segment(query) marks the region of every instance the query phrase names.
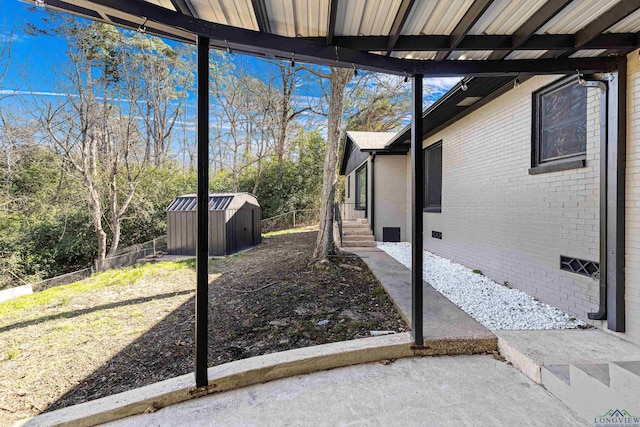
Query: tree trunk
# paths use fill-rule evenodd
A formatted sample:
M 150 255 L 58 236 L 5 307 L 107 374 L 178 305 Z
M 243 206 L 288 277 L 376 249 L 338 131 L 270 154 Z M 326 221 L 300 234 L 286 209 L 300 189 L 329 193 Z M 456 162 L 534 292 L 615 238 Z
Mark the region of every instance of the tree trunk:
M 345 89 L 352 76 L 352 70 L 332 67 L 331 71 L 331 90 L 329 102 L 328 128 L 327 135 L 327 148 L 324 162 L 322 196 L 319 229 L 313 258 L 319 259 L 324 258 L 335 252 L 333 236 L 333 209 L 335 190 L 337 178 L 337 167 L 339 143 L 344 107 Z

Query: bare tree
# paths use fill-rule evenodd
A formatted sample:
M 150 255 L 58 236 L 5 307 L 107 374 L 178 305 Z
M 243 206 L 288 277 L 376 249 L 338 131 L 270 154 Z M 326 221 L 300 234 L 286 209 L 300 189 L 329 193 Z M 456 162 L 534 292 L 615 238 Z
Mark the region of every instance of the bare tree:
M 66 77 L 69 84 L 67 95 L 61 102 L 35 99 L 33 106 L 40 124 L 60 162 L 59 166 L 80 183 L 84 190 L 97 241 L 97 254 L 98 262 L 116 253 L 120 239 L 121 226 L 148 162 L 147 151 L 136 119 L 129 111 L 129 100 L 138 96 L 122 89 L 122 58 L 128 54 L 127 39 L 115 28 L 97 23 L 82 25 L 76 21 L 68 20 L 57 28 L 57 32 L 66 39 L 69 65 Z M 108 246 L 108 231 L 112 237 Z
M 147 157 L 153 160 L 155 166 L 159 167 L 166 161 L 175 125 L 179 120 L 187 99 L 185 95 L 190 89 L 193 82 L 193 75 L 189 60 L 193 55 L 193 48 L 187 47 L 174 49 L 158 38 L 136 33 L 126 40 L 132 49 L 129 54 L 122 56 L 122 79 L 127 85 L 129 94 L 139 96 L 131 104 L 131 109 L 136 112 L 143 121 L 147 147 Z
M 313 258 L 322 259 L 335 252 L 335 246 L 333 236 L 333 228 L 334 212 L 333 208 L 337 177 L 338 151 L 344 111 L 345 92 L 347 85 L 352 78 L 353 72 L 349 69 L 331 67 L 331 74 L 326 77 L 330 78 L 331 85 L 328 108 L 327 148 L 324 162 L 322 194 L 319 229 Z

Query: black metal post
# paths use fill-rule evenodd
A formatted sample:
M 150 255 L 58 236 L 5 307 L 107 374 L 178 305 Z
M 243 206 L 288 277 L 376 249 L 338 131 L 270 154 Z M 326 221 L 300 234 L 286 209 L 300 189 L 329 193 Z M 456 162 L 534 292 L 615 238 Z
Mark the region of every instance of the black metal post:
M 203 387 L 208 385 L 208 313 L 209 309 L 208 296 L 208 240 L 209 168 L 209 148 L 208 144 L 209 116 L 209 41 L 207 37 L 198 36 L 197 41 L 197 193 L 197 227 L 196 250 L 196 268 L 197 282 L 195 312 L 195 374 L 197 387 Z
M 412 332 L 414 340 L 416 346 L 423 346 L 423 338 L 423 202 L 424 170 L 422 149 L 423 131 L 422 109 L 423 93 L 423 74 L 417 74 L 413 76 L 412 91 L 412 114 L 411 137 L 412 185 L 412 315 Z
M 376 189 L 375 184 L 375 164 L 376 154 L 374 151 L 371 155 L 371 196 L 370 211 L 371 211 L 370 218 L 370 227 L 375 240 L 375 193 Z
M 619 57 L 617 77 L 610 83 L 609 97 L 610 101 L 609 115 L 610 119 L 608 137 L 608 167 L 609 175 L 607 181 L 608 188 L 607 221 L 607 312 L 607 328 L 613 331 L 620 332 L 625 332 L 625 189 L 626 167 L 626 110 L 627 68 L 626 57 Z
M 601 99 L 600 130 L 601 134 L 600 139 L 600 187 L 599 250 L 599 308 L 597 312 L 587 314 L 589 319 L 596 320 L 605 320 L 607 317 L 607 305 L 606 301 L 607 295 L 607 214 L 608 187 L 607 185 L 608 173 L 608 140 L 607 129 L 608 131 L 609 90 L 607 89 L 600 93 Z

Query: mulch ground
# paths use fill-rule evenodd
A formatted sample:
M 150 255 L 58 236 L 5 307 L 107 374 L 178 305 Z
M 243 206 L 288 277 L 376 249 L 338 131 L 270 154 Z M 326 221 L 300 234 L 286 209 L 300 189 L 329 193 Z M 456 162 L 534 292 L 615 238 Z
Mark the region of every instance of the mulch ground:
M 106 396 L 192 372 L 194 356 L 194 297 L 195 275 L 191 267 L 140 278 L 134 285 L 99 290 L 88 296 L 50 304 L 27 319 L 0 319 L 0 345 L 17 349 L 14 357 L 0 357 L 0 424 L 9 424 L 21 418 Z M 315 268 L 312 257 L 316 232 L 307 232 L 272 237 L 251 251 L 212 263 L 210 267 L 210 302 L 209 361 L 211 366 L 254 356 L 337 341 L 368 337 L 372 330 L 403 331 L 407 329 L 384 290 L 361 260 L 353 257 L 336 258 L 327 268 Z

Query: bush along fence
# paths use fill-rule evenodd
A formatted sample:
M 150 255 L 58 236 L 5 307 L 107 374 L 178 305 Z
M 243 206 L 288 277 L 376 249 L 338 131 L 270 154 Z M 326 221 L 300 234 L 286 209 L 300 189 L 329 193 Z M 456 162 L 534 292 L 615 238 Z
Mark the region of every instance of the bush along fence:
M 320 209 L 303 209 L 299 210 L 295 210 L 269 218 L 261 220 L 262 232 L 265 233 L 293 228 L 302 227 L 318 224 L 320 215 Z
M 3 270 L 2 273 L 10 273 L 13 278 L 16 279 L 16 286 L 11 286 L 6 289 L 0 289 L 0 302 L 7 301 L 18 297 L 22 295 L 43 291 L 52 287 L 73 283 L 87 278 L 97 271 L 104 271 L 110 269 L 129 266 L 135 264 L 137 260 L 167 250 L 167 241 L 166 236 L 162 236 L 151 241 L 126 247 L 117 251 L 115 256 L 107 258 L 102 261 L 95 260 L 94 265 L 87 268 L 40 281 L 35 283 L 29 284 L 8 270 Z

